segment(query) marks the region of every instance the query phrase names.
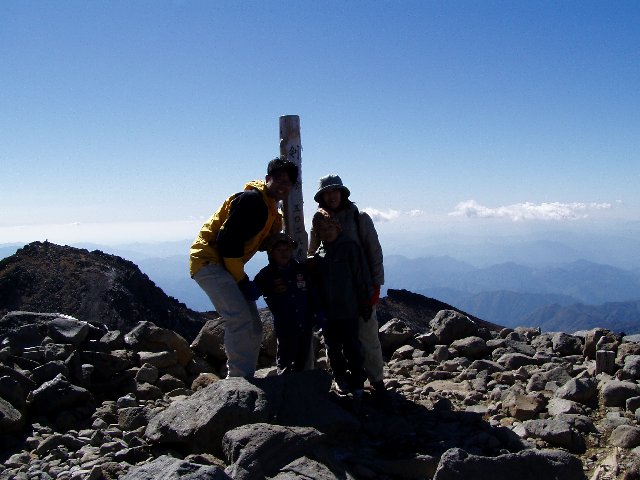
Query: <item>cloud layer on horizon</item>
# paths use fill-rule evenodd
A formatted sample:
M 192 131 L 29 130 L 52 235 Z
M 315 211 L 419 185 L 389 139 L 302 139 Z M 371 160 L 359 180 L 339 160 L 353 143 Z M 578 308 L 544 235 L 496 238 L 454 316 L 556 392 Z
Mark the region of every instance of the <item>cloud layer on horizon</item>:
M 424 211 L 416 209 L 405 212 L 397 211 L 399 210 L 388 209 L 385 211 L 378 210 L 374 208 L 368 207 L 361 210 L 365 212 L 371 217 L 374 222 L 387 222 L 395 220 L 403 216 L 417 217 L 422 215 Z
M 481 205 L 474 200 L 468 200 L 457 204 L 454 211 L 449 213 L 450 216 L 460 216 L 470 218 L 506 218 L 515 221 L 538 220 L 553 220 L 557 221 L 582 219 L 589 217 L 589 212 L 609 209 L 613 206 L 608 203 L 598 203 L 592 202 L 588 203 L 576 202 L 569 203 L 553 202 L 546 202 L 538 204 L 528 202 L 492 208 Z

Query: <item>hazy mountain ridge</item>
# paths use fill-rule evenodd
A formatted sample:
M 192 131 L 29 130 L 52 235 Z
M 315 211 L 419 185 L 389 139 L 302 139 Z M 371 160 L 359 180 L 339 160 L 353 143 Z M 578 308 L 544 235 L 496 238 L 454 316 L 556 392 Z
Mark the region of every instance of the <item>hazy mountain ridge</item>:
M 628 302 L 610 302 L 596 306 L 578 304 L 566 306 L 554 305 L 542 307 L 531 314 L 523 318 L 523 322 L 529 325 L 539 325 L 543 331 L 571 331 L 586 330 L 604 325 L 616 331 L 632 334 L 640 332 L 640 301 L 632 301 Z

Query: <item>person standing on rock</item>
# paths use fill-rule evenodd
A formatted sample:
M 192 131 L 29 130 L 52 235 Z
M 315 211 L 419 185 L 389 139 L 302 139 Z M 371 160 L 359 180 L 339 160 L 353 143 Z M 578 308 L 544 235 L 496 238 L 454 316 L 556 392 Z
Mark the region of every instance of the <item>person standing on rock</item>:
M 360 212 L 355 203 L 349 200 L 350 191 L 343 183 L 340 177 L 334 174 L 330 174 L 320 178 L 319 187 L 314 197 L 319 207 L 331 213 L 339 222 L 342 228 L 342 232 L 357 243 L 362 249 L 368 265 L 373 294 L 370 300 L 372 312 L 369 318 L 360 317 L 358 331 L 364 359 L 363 365 L 370 383 L 373 389 L 374 398 L 384 404 L 388 403 L 388 395 L 383 379 L 383 371 L 384 365 L 381 346 L 378 334 L 379 327 L 376 312 L 376 306 L 379 301 L 380 288 L 384 283 L 383 253 L 374 224 L 370 216 L 364 212 Z M 320 244 L 320 240 L 316 229 L 312 226 L 308 251 L 309 255 L 314 255 Z
M 276 362 L 278 374 L 286 374 L 303 371 L 305 367 L 312 341 L 312 330 L 314 322 L 314 310 L 317 303 L 314 299 L 314 294 L 307 265 L 299 262 L 293 256 L 294 249 L 298 246 L 295 240 L 285 233 L 278 233 L 267 239 L 268 265 L 261 269 L 253 280 L 263 296 L 273 316 L 274 326 L 277 342 Z
M 205 222 L 190 249 L 190 275 L 209 297 L 218 313 L 223 317 L 225 334 L 224 345 L 227 358 L 227 377 L 252 377 L 255 371 L 262 338 L 262 326 L 255 301 L 260 295 L 254 283 L 250 281 L 244 270 L 244 266 L 263 246 L 264 240 L 270 235 L 282 231 L 282 216 L 277 207 L 278 203 L 286 198 L 298 179 L 298 167 L 287 159 L 275 158 L 269 162 L 264 181 L 252 181 L 246 184 L 243 191 L 231 195 L 209 219 Z
M 320 207 L 313 217 L 313 227 L 322 243 L 314 255 L 309 259 L 310 267 L 318 293 L 320 308 L 326 318 L 321 324 L 322 333 L 338 393 L 343 394 L 352 393 L 357 396 L 362 394 L 366 375 L 362 367 L 362 355 L 360 342 L 358 338 L 358 317 L 370 318 L 372 308 L 370 301 L 372 292 L 367 264 L 361 249 L 356 242 L 343 234 L 339 221 L 329 212 Z

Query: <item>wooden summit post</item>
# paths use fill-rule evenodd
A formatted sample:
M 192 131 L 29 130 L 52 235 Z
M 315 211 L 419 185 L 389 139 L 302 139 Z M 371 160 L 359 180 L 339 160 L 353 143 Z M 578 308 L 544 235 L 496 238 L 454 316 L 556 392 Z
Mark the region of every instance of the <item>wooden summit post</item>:
M 298 246 L 293 256 L 300 262 L 305 262 L 307 257 L 308 243 L 308 236 L 304 224 L 304 219 L 302 185 L 302 176 L 301 153 L 302 149 L 300 135 L 300 120 L 298 115 L 284 115 L 279 117 L 280 149 L 280 153 L 281 157 L 293 162 L 298 166 L 299 172 L 298 180 L 296 184 L 292 189 L 288 197 L 284 202 L 284 214 L 285 232 L 288 234 L 297 242 Z

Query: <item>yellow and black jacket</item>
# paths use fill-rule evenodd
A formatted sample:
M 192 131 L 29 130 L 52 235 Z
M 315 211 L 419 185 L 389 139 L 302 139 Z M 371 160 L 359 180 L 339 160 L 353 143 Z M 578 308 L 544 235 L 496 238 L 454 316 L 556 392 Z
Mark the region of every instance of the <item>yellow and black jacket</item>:
M 271 234 L 280 232 L 282 228 L 282 217 L 277 208 L 277 201 L 268 195 L 265 181 L 253 181 L 245 184 L 245 190 L 230 196 L 214 214 L 205 222 L 190 249 L 190 273 L 192 278 L 202 266 L 208 263 L 223 265 L 238 282 L 245 277 L 244 266 L 261 247 L 265 239 Z

